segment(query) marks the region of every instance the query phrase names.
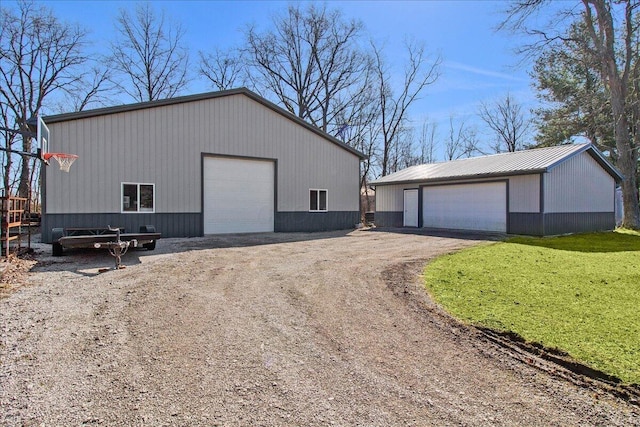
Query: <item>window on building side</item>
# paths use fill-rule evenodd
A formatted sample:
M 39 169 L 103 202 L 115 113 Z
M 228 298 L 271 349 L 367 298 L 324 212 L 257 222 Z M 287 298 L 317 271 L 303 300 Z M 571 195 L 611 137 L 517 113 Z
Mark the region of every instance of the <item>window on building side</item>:
M 126 183 L 122 183 L 122 212 L 154 212 L 155 204 L 155 184 Z
M 309 210 L 312 212 L 325 212 L 328 210 L 327 205 L 328 207 L 327 200 L 327 190 L 317 189 L 310 189 L 310 204 Z

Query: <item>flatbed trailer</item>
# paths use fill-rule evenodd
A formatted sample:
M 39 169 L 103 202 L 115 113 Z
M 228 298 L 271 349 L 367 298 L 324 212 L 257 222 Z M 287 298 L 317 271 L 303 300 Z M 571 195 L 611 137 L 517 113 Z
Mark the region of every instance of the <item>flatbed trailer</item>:
M 156 245 L 156 241 L 161 238 L 161 233 L 156 232 L 154 226 L 150 225 L 140 227 L 140 233 L 126 233 L 123 227 L 86 227 L 54 228 L 52 231 L 52 252 L 54 256 L 62 256 L 64 248 L 107 248 L 116 259 L 116 268 L 120 268 L 120 258 L 131 247 L 142 247 L 148 250 L 154 250 Z

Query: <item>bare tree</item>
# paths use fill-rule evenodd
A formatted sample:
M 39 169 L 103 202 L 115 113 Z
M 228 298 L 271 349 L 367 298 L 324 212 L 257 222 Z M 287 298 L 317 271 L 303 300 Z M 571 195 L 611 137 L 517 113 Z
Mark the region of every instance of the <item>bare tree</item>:
M 170 24 L 165 22 L 164 12 L 157 16 L 149 2 L 136 5 L 135 16 L 131 17 L 128 11 L 122 8 L 116 22 L 117 39 L 111 45 L 114 71 L 126 81 L 114 81 L 126 93 L 136 100 L 141 102 L 173 97 L 188 85 L 188 51 L 182 44 L 184 32 L 179 24 Z
M 588 48 L 595 59 L 594 67 L 600 73 L 609 98 L 614 130 L 616 164 L 623 174 L 622 188 L 624 209 L 623 227 L 640 228 L 640 210 L 638 192 L 638 165 L 640 141 L 640 99 L 637 95 L 640 84 L 640 73 L 638 69 L 640 27 L 638 19 L 640 4 L 639 0 L 583 0 L 566 7 L 565 16 L 575 22 L 581 21 L 589 40 Z M 538 28 L 533 31 L 528 27 L 528 19 L 543 8 L 548 6 L 549 0 L 519 0 L 510 4 L 503 27 L 526 31 L 537 35 L 537 41 L 523 50 L 530 52 L 539 52 L 541 48 L 552 43 L 562 44 L 566 34 L 557 31 L 557 27 Z
M 517 103 L 508 92 L 505 97 L 493 103 L 481 102 L 479 109 L 479 116 L 495 134 L 497 138 L 496 144 L 492 147 L 496 153 L 505 152 L 514 152 L 523 149 L 525 145 L 525 139 L 529 130 L 530 126 L 529 122 L 526 118 L 521 104 Z
M 199 52 L 200 60 L 200 66 L 199 73 L 210 81 L 214 88 L 218 90 L 227 90 L 243 85 L 246 78 L 245 73 L 246 66 L 240 50 L 234 49 L 227 51 L 223 51 L 217 48 L 211 53 L 207 54 L 201 51 Z
M 449 116 L 449 130 L 447 138 L 445 141 L 445 160 L 450 161 L 470 157 L 475 153 L 482 153 L 479 149 L 479 142 L 475 128 L 468 126 L 464 119 L 460 120 L 458 124 L 456 124 L 453 116 Z
M 13 170 L 13 157 L 12 152 L 14 148 L 14 144 L 17 139 L 15 133 L 6 130 L 2 130 L 2 147 L 4 150 L 0 152 L 0 158 L 4 167 L 3 168 L 3 191 L 7 193 L 0 194 L 3 196 L 7 196 L 12 194 L 13 185 L 12 178 L 16 175 Z M 4 102 L 0 102 L 0 122 L 2 127 L 9 129 L 14 117 L 8 104 Z
M 396 143 L 391 146 L 388 157 L 388 173 L 393 173 L 411 166 L 419 164 L 419 158 L 416 154 L 415 149 L 415 138 L 414 129 L 410 127 L 401 130 L 398 136 Z
M 372 43 L 374 54 L 374 67 L 378 80 L 378 94 L 381 111 L 382 152 L 381 169 L 382 177 L 390 173 L 390 153 L 399 142 L 399 138 L 406 124 L 409 107 L 419 98 L 424 88 L 436 81 L 439 76 L 440 57 L 430 62 L 424 51 L 424 46 L 407 40 L 406 45 L 408 58 L 404 71 L 404 79 L 398 94 L 394 94 L 394 90 L 390 71 L 385 62 L 381 50 Z
M 360 162 L 360 187 L 365 190 L 374 174 L 380 131 L 378 124 L 379 114 L 379 106 L 376 102 L 376 95 L 371 75 L 367 73 L 359 96 L 353 99 L 350 106 L 341 109 L 340 116 L 336 116 L 336 126 L 331 129 L 332 134 L 350 146 L 360 151 L 367 156 Z M 368 197 L 366 210 L 371 210 Z
M 110 81 L 111 70 L 103 64 L 88 59 L 86 71 L 81 74 L 80 79 L 67 87 L 64 98 L 57 98 L 54 104 L 50 105 L 48 109 L 62 113 L 70 111 L 82 111 L 88 108 L 95 108 L 112 105 L 112 96 L 115 90 L 115 86 Z M 88 66 L 88 62 L 94 62 L 93 66 Z
M 419 146 L 420 150 L 419 159 L 419 164 L 432 163 L 437 161 L 436 153 L 437 147 L 436 135 L 437 127 L 436 123 L 430 124 L 424 121 L 419 137 Z
M 304 10 L 299 3 L 289 6 L 285 15 L 274 17 L 274 30 L 261 33 L 253 26 L 246 30 L 246 54 L 249 65 L 256 72 L 252 73 L 253 85 L 259 92 L 274 96 L 284 108 L 299 117 L 326 131 L 332 126 L 338 129 L 343 125 L 339 122 L 345 115 L 344 109 L 352 106 L 361 93 L 369 64 L 367 56 L 361 51 L 357 43 L 362 30 L 361 22 L 345 21 L 339 10 L 329 10 L 324 6 L 318 6 L 311 3 Z
M 28 132 L 27 120 L 38 114 L 43 107 L 44 103 L 53 93 L 68 91 L 75 87 L 86 76 L 82 67 L 87 61 L 87 57 L 82 52 L 87 34 L 76 26 L 60 23 L 48 8 L 40 7 L 30 1 L 19 1 L 15 11 L 2 8 L 0 12 L 0 101 L 2 107 L 2 127 Z M 23 155 L 21 161 L 18 194 L 23 197 L 29 197 L 32 174 L 29 156 Z M 5 133 L 4 148 L 9 150 L 21 139 L 21 151 L 31 153 L 33 149 L 31 137 L 11 136 Z M 11 155 L 5 157 L 4 182 L 7 189 L 11 184 Z

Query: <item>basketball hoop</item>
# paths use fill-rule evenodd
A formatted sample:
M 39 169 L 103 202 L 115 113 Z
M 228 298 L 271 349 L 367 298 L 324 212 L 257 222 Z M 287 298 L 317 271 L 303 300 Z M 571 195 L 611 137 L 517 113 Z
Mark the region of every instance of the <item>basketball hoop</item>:
M 43 156 L 45 161 L 47 161 L 51 158 L 55 159 L 59 164 L 59 169 L 65 172 L 69 172 L 70 168 L 73 163 L 79 156 L 73 154 L 59 153 L 45 153 Z

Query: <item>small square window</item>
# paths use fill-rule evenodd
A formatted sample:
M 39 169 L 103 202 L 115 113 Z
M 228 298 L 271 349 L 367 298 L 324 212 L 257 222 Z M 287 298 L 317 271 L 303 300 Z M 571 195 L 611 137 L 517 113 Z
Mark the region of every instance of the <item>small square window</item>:
M 122 183 L 122 212 L 154 212 L 155 206 L 155 184 Z
M 317 189 L 310 189 L 309 196 L 310 205 L 309 206 L 309 212 L 326 212 L 328 209 L 328 205 L 327 200 L 328 202 L 327 190 Z

